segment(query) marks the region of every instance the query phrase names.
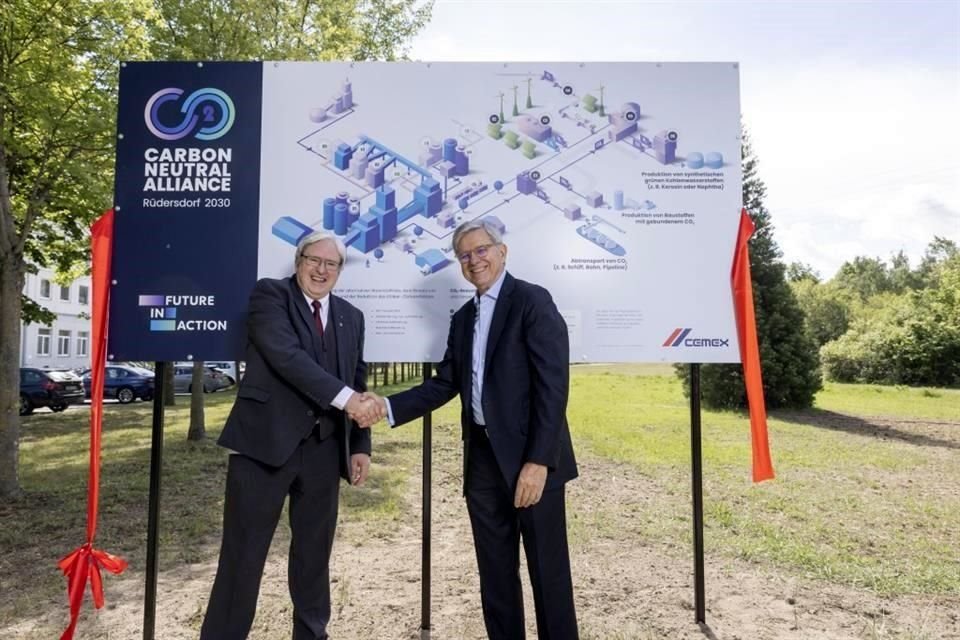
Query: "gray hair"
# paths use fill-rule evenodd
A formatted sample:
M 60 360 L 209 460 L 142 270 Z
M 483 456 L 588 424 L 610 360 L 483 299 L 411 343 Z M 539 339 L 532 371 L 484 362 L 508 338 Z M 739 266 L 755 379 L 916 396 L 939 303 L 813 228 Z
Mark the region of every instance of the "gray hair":
M 469 233 L 477 230 L 481 230 L 485 231 L 494 244 L 501 244 L 503 239 L 500 231 L 491 221 L 485 219 L 474 220 L 465 222 L 458 226 L 453 235 L 452 246 L 454 252 L 458 252 L 458 245 L 463 236 Z
M 303 236 L 298 242 L 296 247 L 295 266 L 299 266 L 304 250 L 311 245 L 326 240 L 333 241 L 340 257 L 340 265 L 342 266 L 346 260 L 346 247 L 341 239 L 329 231 L 320 231 L 314 231 Z

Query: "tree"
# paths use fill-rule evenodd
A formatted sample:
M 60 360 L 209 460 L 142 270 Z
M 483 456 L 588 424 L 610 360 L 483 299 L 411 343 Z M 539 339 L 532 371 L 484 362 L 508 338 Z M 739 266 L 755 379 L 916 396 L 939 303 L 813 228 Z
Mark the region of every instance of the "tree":
M 952 258 L 960 254 L 960 248 L 955 241 L 939 236 L 934 236 L 934 240 L 930 242 L 916 272 L 921 287 L 925 288 L 935 285 L 937 278 L 937 273 L 941 265 L 945 263 Z
M 164 371 L 163 379 L 164 391 L 162 401 L 164 407 L 176 406 L 175 385 L 175 362 L 167 362 Z
M 823 284 L 807 279 L 791 282 L 791 287 L 804 314 L 806 329 L 819 347 L 838 338 L 846 332 L 850 324 L 851 310 L 847 293 L 832 283 Z
M 781 253 L 773 237 L 773 227 L 770 214 L 764 204 L 766 188 L 758 173 L 758 160 L 752 150 L 748 135 L 744 130 L 742 140 L 743 202 L 756 225 L 756 232 L 749 242 L 750 262 L 765 400 L 769 408 L 787 407 L 802 408 L 811 406 L 816 392 L 822 387 L 817 346 L 804 327 L 803 313 L 785 277 L 786 269 L 781 259 Z M 701 367 L 703 402 L 705 406 L 715 408 L 737 408 L 746 406 L 746 397 L 741 364 L 706 364 Z M 677 371 L 688 387 L 688 367 L 678 365 Z
M 108 206 L 111 174 L 115 97 L 114 88 L 118 59 L 142 56 L 151 5 L 145 0 L 122 2 L 87 0 L 7 0 L 0 17 L 0 302 L 0 501 L 21 494 L 18 475 L 19 424 L 18 405 L 20 321 L 23 310 L 36 319 L 39 306 L 24 303 L 21 295 L 29 265 L 50 265 L 64 272 L 87 260 L 86 231 L 94 215 Z
M 838 339 L 825 345 L 821 351 L 826 373 L 830 379 L 843 382 L 866 382 L 886 384 L 953 386 L 960 384 L 960 255 L 955 254 L 931 269 L 932 282 L 930 287 L 901 294 L 886 293 L 873 296 L 861 308 L 849 331 Z
M 204 378 L 206 369 L 203 361 L 193 361 L 191 384 L 190 390 L 191 394 L 190 419 L 187 437 L 187 441 L 197 441 L 205 439 L 205 420 L 203 394 L 204 394 Z
M 852 261 L 845 262 L 840 268 L 832 280 L 836 285 L 857 296 L 859 300 L 863 301 L 876 294 L 894 291 L 894 287 L 886 263 L 879 258 L 871 258 L 863 256 L 858 256 Z
M 788 281 L 792 283 L 807 280 L 816 283 L 822 282 L 819 274 L 811 265 L 795 261 L 790 263 L 786 269 L 786 276 Z
M 428 21 L 433 4 L 407 0 L 123 0 L 4 0 L 0 21 L 0 313 L 0 502 L 21 494 L 18 472 L 19 423 L 18 409 L 20 317 L 36 318 L 40 308 L 21 299 L 25 275 L 33 264 L 55 267 L 60 273 L 72 272 L 88 262 L 87 230 L 92 219 L 111 202 L 118 61 L 144 58 L 191 59 L 394 59 L 405 54 L 405 44 Z
M 157 59 L 178 60 L 394 60 L 405 57 L 407 42 L 429 22 L 433 3 L 411 0 L 155 0 L 163 26 L 151 48 Z

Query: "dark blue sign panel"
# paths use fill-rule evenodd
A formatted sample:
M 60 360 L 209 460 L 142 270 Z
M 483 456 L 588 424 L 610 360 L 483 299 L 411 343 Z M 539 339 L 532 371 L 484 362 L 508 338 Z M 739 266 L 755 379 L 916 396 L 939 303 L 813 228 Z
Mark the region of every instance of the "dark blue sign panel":
M 112 360 L 149 360 L 153 361 L 242 359 L 247 299 L 256 277 L 260 170 L 262 63 L 124 63 L 120 75 L 115 203 L 116 209 L 108 353 Z

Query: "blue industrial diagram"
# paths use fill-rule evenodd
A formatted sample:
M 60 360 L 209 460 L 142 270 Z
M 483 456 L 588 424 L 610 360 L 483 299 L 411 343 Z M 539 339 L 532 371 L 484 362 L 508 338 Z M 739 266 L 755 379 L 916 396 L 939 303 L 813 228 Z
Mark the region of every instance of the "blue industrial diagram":
M 507 233 L 506 219 L 517 225 L 518 218 L 502 215 L 508 211 L 529 210 L 531 204 L 555 212 L 558 223 L 566 225 L 593 250 L 623 258 L 627 253 L 619 237 L 628 234 L 607 218 L 629 212 L 650 212 L 658 207 L 649 197 L 629 194 L 644 188 L 642 181 L 622 185 L 623 177 L 604 176 L 603 167 L 606 163 L 636 163 L 652 171 L 679 168 L 694 170 L 723 168 L 722 153 L 691 151 L 679 156 L 681 138 L 679 130 L 661 125 L 648 132 L 643 125 L 653 114 L 643 113 L 639 101 L 629 99 L 614 110 L 604 103 L 608 88 L 602 85 L 581 93 L 548 70 L 536 73 L 508 74 L 525 76 L 526 100 L 520 100 L 519 86 L 508 79 L 495 95 L 487 121 L 471 125 L 452 121 L 447 137 L 422 139 L 422 149 L 403 153 L 389 146 L 390 141 L 358 133 L 333 141 L 327 138 L 335 128 L 339 136 L 361 106 L 354 102 L 354 85 L 346 78 L 330 101 L 309 110 L 307 118 L 315 129 L 296 142 L 320 161 L 318 170 L 332 173 L 340 185 L 318 198 L 320 211 L 305 216 L 279 215 L 270 226 L 273 237 L 293 245 L 306 234 L 321 228 L 340 236 L 347 247 L 366 256 L 377 251 L 371 269 L 389 263 L 392 256 L 406 257 L 426 277 L 456 263 L 449 243 L 454 228 L 463 221 L 486 218 Z M 512 96 L 512 108 L 504 111 L 504 98 Z M 548 97 L 533 98 L 534 85 Z M 605 164 L 592 162 L 604 153 Z

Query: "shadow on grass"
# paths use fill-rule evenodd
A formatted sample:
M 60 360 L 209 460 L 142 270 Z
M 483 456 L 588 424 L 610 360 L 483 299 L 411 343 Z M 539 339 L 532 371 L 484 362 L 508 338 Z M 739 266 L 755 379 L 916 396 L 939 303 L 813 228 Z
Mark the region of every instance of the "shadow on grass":
M 919 446 L 960 449 L 960 440 L 956 441 L 944 439 L 921 433 L 916 433 L 899 428 L 897 420 L 889 424 L 882 420 L 866 418 L 819 409 L 810 409 L 802 411 L 794 411 L 778 410 L 770 416 L 788 423 L 805 425 L 853 434 L 875 439 L 892 439 Z M 910 421 L 912 425 L 917 421 Z

